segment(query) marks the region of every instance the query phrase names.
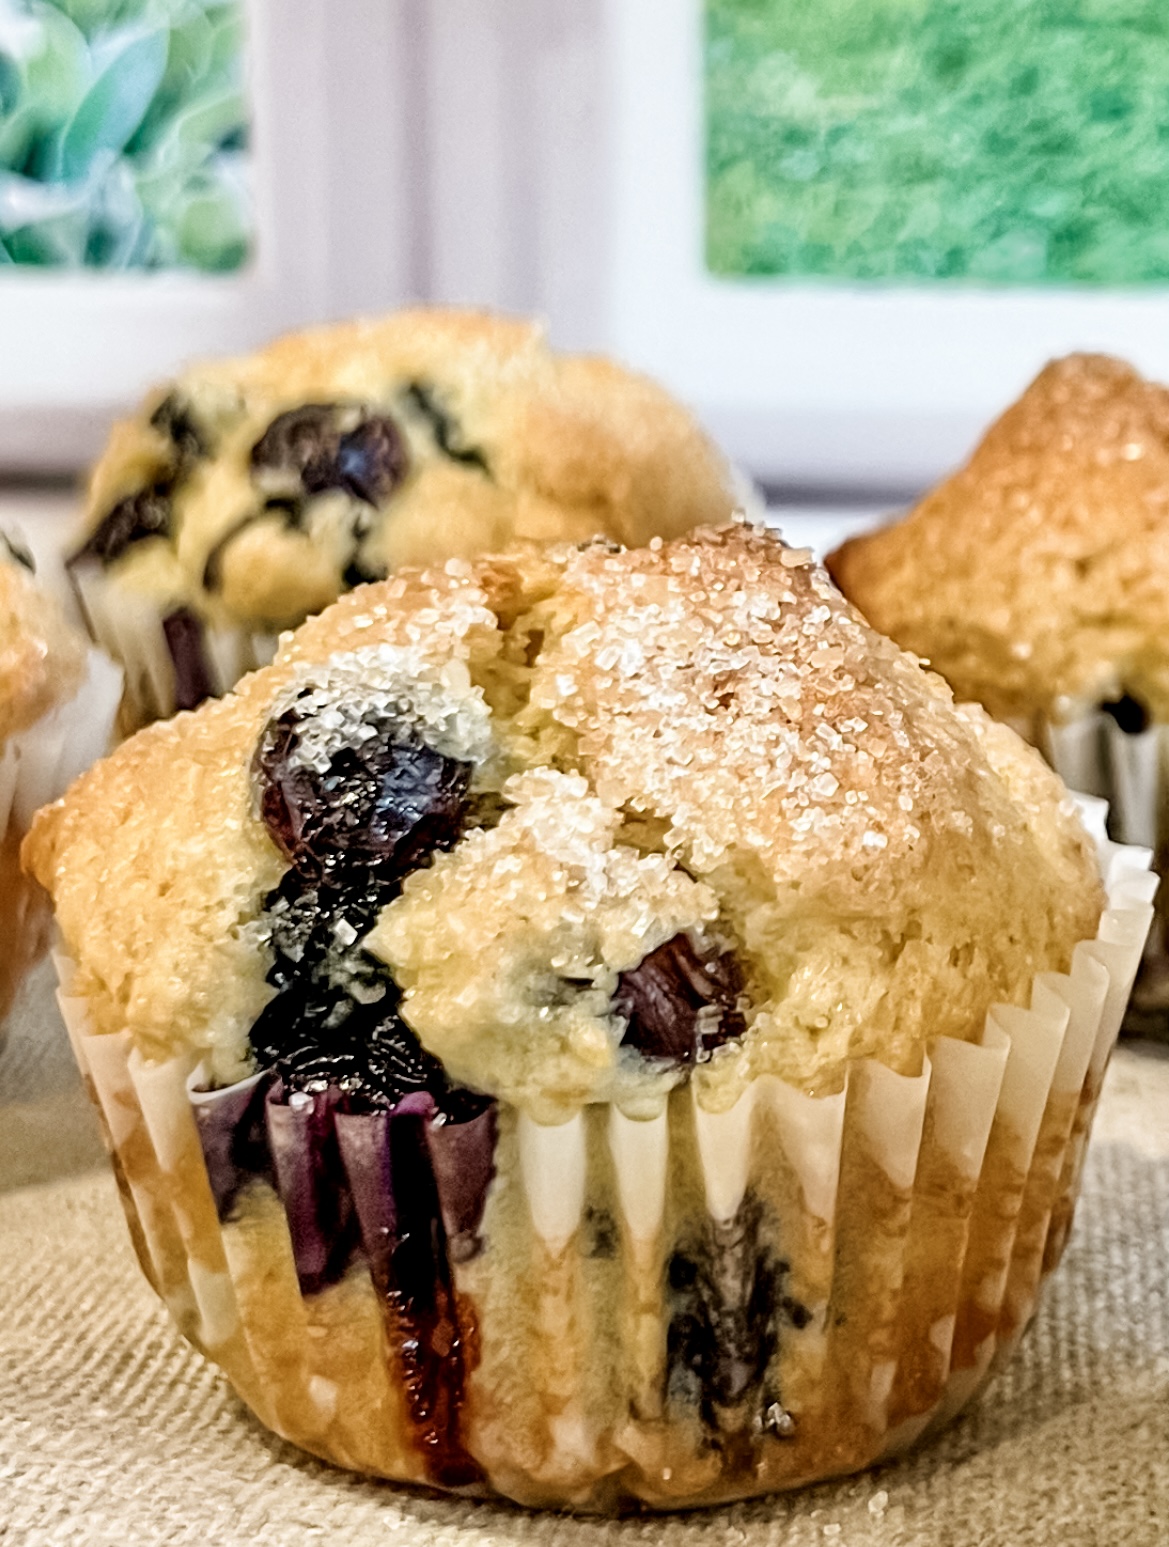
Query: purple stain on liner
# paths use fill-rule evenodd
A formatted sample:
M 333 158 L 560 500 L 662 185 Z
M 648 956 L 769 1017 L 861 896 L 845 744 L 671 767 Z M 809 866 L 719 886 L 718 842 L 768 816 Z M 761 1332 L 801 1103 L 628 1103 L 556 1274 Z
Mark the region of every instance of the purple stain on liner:
M 189 1094 L 219 1221 L 224 1222 L 231 1217 L 238 1197 L 248 1182 L 259 1177 L 275 1187 L 275 1177 L 268 1141 L 265 1111 L 267 1097 L 273 1078 L 270 1072 L 263 1072 L 225 1088 L 213 1091 L 189 1086 Z
M 453 1289 L 440 1201 L 430 1157 L 428 1132 L 437 1109 L 432 1095 L 416 1091 L 390 1109 L 363 1113 L 337 1111 L 335 1119 L 341 1155 L 345 1163 L 373 1281 L 381 1297 L 389 1342 L 397 1361 L 414 1437 L 431 1480 L 448 1488 L 477 1482 L 481 1473 L 461 1440 L 461 1415 L 468 1361 L 466 1339 Z
M 193 709 L 210 697 L 217 695 L 204 645 L 204 630 L 201 620 L 189 608 L 179 608 L 166 615 L 161 622 L 175 677 L 175 710 Z
M 427 1125 L 426 1136 L 448 1242 L 448 1251 L 453 1264 L 471 1260 L 482 1248 L 479 1234 L 488 1188 L 494 1176 L 497 1129 L 496 1107 L 493 1103 L 476 1116 L 461 1122 L 443 1120 L 441 1115 Z
M 348 1266 L 355 1244 L 353 1206 L 346 1183 L 334 1125 L 334 1110 L 345 1097 L 335 1086 L 321 1092 L 288 1091 L 278 1079 L 268 1090 L 265 1109 L 268 1139 L 274 1165 L 277 1187 L 287 1218 L 301 1293 L 309 1295 L 339 1280 Z
M 335 1114 L 335 1125 L 339 1151 L 355 1207 L 363 1244 L 375 1282 L 380 1284 L 387 1274 L 395 1234 L 396 1214 L 390 1166 L 389 1127 L 392 1114 L 387 1110 L 348 1112 L 342 1109 Z

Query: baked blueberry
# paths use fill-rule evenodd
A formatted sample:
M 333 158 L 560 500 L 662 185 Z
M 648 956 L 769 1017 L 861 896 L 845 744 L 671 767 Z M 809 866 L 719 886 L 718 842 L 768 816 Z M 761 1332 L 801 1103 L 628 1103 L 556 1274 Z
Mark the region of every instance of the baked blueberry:
M 105 567 L 125 554 L 130 547 L 149 538 L 166 537 L 170 535 L 172 512 L 172 485 L 170 479 L 163 479 L 121 499 L 106 513 L 81 546 L 72 553 L 68 561 L 71 566 L 92 558 Z
M 305 725 L 295 706 L 268 725 L 256 757 L 261 786 L 261 814 L 273 838 L 292 863 L 305 874 L 327 876 L 355 866 L 376 867 L 380 874 L 397 878 L 415 868 L 439 848 L 449 847 L 460 834 L 472 772 L 470 764 L 440 754 L 403 726 L 355 724 L 353 741 L 332 748 L 324 765 L 304 744 Z
M 638 966 L 621 974 L 613 1005 L 627 1024 L 621 1043 L 635 1047 L 647 1057 L 668 1059 L 685 1064 L 703 1060 L 717 1047 L 744 1034 L 747 1025 L 736 1003 L 743 987 L 741 972 L 732 953 L 696 952 L 688 936 L 681 932 L 648 954 Z

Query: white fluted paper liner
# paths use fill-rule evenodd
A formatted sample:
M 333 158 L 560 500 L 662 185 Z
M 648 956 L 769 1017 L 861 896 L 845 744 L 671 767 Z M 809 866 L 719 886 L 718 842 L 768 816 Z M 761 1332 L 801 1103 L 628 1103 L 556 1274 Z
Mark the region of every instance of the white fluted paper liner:
M 76 776 L 107 751 L 121 691 L 122 676 L 118 668 L 99 651 L 88 652 L 84 679 L 73 697 L 49 711 L 28 729 L 9 738 L 0 751 L 0 831 L 14 823 L 25 831 L 35 810 L 60 796 Z
M 72 574 L 87 624 L 95 641 L 124 667 L 127 720 L 132 727 L 173 715 L 176 708 L 175 671 L 163 628 L 162 614 L 157 604 L 90 565 L 77 565 Z M 225 694 L 243 675 L 272 661 L 279 640 L 273 633 L 204 624 L 202 638 L 203 653 L 213 694 Z
M 450 1267 L 467 1362 L 459 1436 L 481 1471 L 471 1483 L 529 1503 L 607 1508 L 635 1498 L 660 1505 L 705 1502 L 780 1488 L 847 1471 L 900 1450 L 968 1402 L 1019 1337 L 1065 1241 L 1093 1108 L 1151 918 L 1147 853 L 1105 840 L 1100 810 L 1089 805 L 1109 894 L 1096 939 L 1077 945 L 1068 973 L 1038 974 L 1029 1006 L 995 1006 L 978 1041 L 935 1040 L 917 1073 L 900 1074 L 873 1060 L 856 1061 L 838 1093 L 810 1097 L 772 1076 L 758 1077 L 729 1111 L 705 1111 L 692 1084 L 677 1088 L 650 1118 L 598 1106 L 552 1127 L 502 1108 L 479 1248 Z M 93 1035 L 63 962 L 62 1012 L 102 1113 L 143 1265 L 184 1331 L 223 1365 L 237 1388 L 270 1425 L 321 1455 L 396 1478 L 435 1481 L 416 1440 L 417 1406 L 396 1373 L 393 1324 L 360 1257 L 332 1287 L 302 1294 L 286 1218 L 269 1180 L 255 1176 L 223 1219 L 217 1218 L 193 1113 L 198 1102 L 249 1091 L 205 1094 L 189 1062 L 144 1067 L 122 1035 Z
M 0 1018 L 2 1022 L 23 972 L 40 954 L 46 943 L 48 904 L 43 891 L 20 871 L 19 846 L 35 811 L 61 795 L 74 778 L 107 750 L 121 692 L 121 673 L 99 651 L 89 651 L 83 683 L 69 700 L 54 707 L 26 730 L 12 736 L 0 748 Z
M 1137 734 L 1123 732 L 1112 716 L 1093 708 L 1055 722 L 1043 716 L 1012 721 L 1013 728 L 1040 750 L 1068 787 L 1100 798 L 1101 808 L 1110 811 L 1112 830 L 1123 844 L 1147 848 L 1157 857 L 1169 837 L 1169 725 L 1154 724 Z M 1133 994 L 1129 1019 L 1133 1030 L 1169 1034 L 1169 944 L 1163 903 L 1147 938 L 1144 959 Z

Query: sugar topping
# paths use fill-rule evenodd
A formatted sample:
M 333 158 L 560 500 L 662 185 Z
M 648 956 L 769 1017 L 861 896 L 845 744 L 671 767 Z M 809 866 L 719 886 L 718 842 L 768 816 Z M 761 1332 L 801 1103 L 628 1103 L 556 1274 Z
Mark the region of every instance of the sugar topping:
M 922 816 L 944 795 L 947 807 L 932 819 L 949 824 L 969 738 L 953 716 L 945 689 L 861 623 L 808 553 L 781 548 L 764 532 L 742 529 L 701 535 L 659 550 L 615 555 L 593 546 L 569 557 L 563 589 L 577 598 L 574 625 L 548 642 L 535 670 L 530 706 L 576 731 L 582 760 L 602 797 L 668 818 L 667 844 L 704 874 L 746 850 L 754 852 L 781 881 L 802 882 L 810 865 L 869 870 L 889 851 L 905 854 L 920 839 Z
M 325 773 L 338 750 L 384 734 L 387 723 L 416 731 L 428 746 L 445 756 L 475 765 L 481 784 L 495 773 L 496 749 L 490 714 L 481 690 L 472 684 L 466 662 L 457 658 L 434 660 L 415 647 L 380 644 L 333 655 L 320 665 L 301 665 L 273 709 L 274 719 L 295 705 L 299 722 L 296 745 L 290 760 Z
M 454 1079 L 561 1119 L 586 1100 L 623 1100 L 621 979 L 634 970 L 680 1004 L 723 1003 L 742 1031 L 690 1069 L 700 1102 L 728 1105 L 753 1073 L 773 1072 L 810 1090 L 835 1088 L 849 1059 L 871 1056 L 913 1073 L 934 1036 L 978 1036 L 990 1003 L 1023 1001 L 1038 970 L 1066 970 L 1076 941 L 1095 935 L 1102 895 L 1092 854 L 1053 774 L 1011 733 L 952 703 L 946 686 L 862 621 L 807 555 L 744 523 L 637 550 L 602 545 L 513 552 L 363 587 L 305 625 L 230 699 L 131 742 L 90 783 L 118 789 L 120 841 L 150 885 L 104 888 L 96 922 L 88 875 L 69 894 L 69 937 L 118 940 L 117 962 L 147 963 L 122 973 L 138 1039 L 156 1055 L 160 1027 L 195 1046 L 245 1044 L 269 962 L 255 952 L 253 984 L 234 954 L 231 1026 L 219 1012 L 225 927 L 247 923 L 279 876 L 276 851 L 244 794 L 265 728 L 284 705 L 316 721 L 301 752 L 312 774 L 369 719 L 458 763 L 480 770 L 470 829 L 453 831 L 450 853 L 410 847 L 411 873 L 370 934 L 341 946 L 380 954 L 403 992 L 403 1015 Z M 84 783 L 67 811 L 40 828 L 37 873 L 53 878 L 58 850 L 92 829 Z M 385 816 L 375 799 L 336 814 L 349 844 L 367 842 L 354 811 Z M 181 774 L 189 794 L 182 809 L 142 801 L 142 790 L 171 788 Z

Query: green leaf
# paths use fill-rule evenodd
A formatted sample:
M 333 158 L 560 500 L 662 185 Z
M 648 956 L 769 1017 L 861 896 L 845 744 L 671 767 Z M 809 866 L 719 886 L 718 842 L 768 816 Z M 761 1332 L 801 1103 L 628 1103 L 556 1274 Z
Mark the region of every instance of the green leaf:
M 28 99 L 35 105 L 41 122 L 46 126 L 55 125 L 71 117 L 91 85 L 93 74 L 88 45 L 84 36 L 71 20 L 53 5 L 41 2 L 32 8 L 32 14 L 42 27 L 42 45 L 26 62 L 26 90 Z
M 190 151 L 197 151 L 205 155 L 219 146 L 223 140 L 240 131 L 247 123 L 247 104 L 240 92 L 232 90 L 197 99 L 173 119 L 168 136 Z
M 225 271 L 239 268 L 247 257 L 249 235 L 245 219 L 236 201 L 226 189 L 211 187 L 191 198 L 177 221 L 175 230 L 181 255 L 189 263 L 204 270 Z
M 69 214 L 30 225 L 7 235 L 6 244 L 15 263 L 45 266 L 80 266 L 84 260 L 89 223 L 85 211 L 74 211 Z
M 165 131 L 169 122 L 190 99 L 215 88 L 214 72 L 209 69 L 212 56 L 213 30 L 204 13 L 198 9 L 179 24 L 170 27 L 166 70 L 149 109 L 128 147 L 131 155 L 149 150 Z
M 23 74 L 17 61 L 0 49 L 0 113 L 5 119 L 16 110 L 24 91 Z
M 39 128 L 38 117 L 34 105 L 25 103 L 0 119 L 0 168 L 19 172 L 24 170 Z
M 0 172 L 0 233 L 8 234 L 74 213 L 86 203 L 86 194 L 75 187 L 47 184 L 12 173 Z
M 98 151 L 122 152 L 147 111 L 163 76 L 167 54 L 167 35 L 163 28 L 133 36 L 111 59 L 86 94 L 65 129 L 60 143 L 58 175 L 68 180 L 84 176 Z

